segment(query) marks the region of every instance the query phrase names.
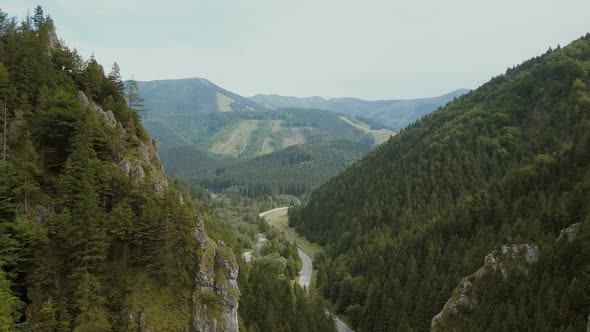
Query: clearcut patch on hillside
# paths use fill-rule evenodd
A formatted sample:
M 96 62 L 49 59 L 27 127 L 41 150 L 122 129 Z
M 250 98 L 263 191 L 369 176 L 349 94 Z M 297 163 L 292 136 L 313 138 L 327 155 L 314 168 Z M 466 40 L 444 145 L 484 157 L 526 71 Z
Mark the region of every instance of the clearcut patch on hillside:
M 284 148 L 295 145 L 300 145 L 305 143 L 305 137 L 304 137 L 302 132 L 302 128 L 292 128 L 291 131 L 292 131 L 292 135 L 283 139 L 283 146 Z
M 258 151 L 257 156 L 265 155 L 273 152 L 277 150 L 277 141 L 273 138 L 273 134 L 277 133 L 281 130 L 281 126 L 283 121 L 279 120 L 271 120 L 269 126 L 269 133 L 264 139 L 260 150 Z M 282 148 L 278 145 L 278 149 Z
M 234 110 L 231 108 L 231 104 L 235 102 L 234 100 L 218 92 L 216 93 L 217 99 L 218 110 L 221 112 L 230 112 Z
M 220 134 L 223 138 L 214 143 L 210 151 L 215 154 L 226 155 L 237 157 L 239 157 L 248 145 L 251 139 L 253 132 L 259 127 L 259 120 L 246 120 L 241 122 L 229 132 Z
M 392 136 L 397 135 L 394 131 L 387 129 L 382 129 L 374 130 L 370 128 L 367 124 L 355 121 L 343 116 L 340 116 L 341 119 L 352 126 L 361 130 L 365 133 L 370 133 L 374 138 L 375 144 L 379 145 L 385 142 Z

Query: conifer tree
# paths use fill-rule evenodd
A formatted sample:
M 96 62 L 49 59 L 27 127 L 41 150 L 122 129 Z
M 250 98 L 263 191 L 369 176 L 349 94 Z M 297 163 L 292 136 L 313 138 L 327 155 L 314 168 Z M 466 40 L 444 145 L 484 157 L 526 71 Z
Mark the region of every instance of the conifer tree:
M 138 82 L 133 79 L 128 80 L 127 93 L 126 95 L 128 104 L 131 109 L 141 114 L 145 113 L 144 105 L 144 101 L 139 92 Z

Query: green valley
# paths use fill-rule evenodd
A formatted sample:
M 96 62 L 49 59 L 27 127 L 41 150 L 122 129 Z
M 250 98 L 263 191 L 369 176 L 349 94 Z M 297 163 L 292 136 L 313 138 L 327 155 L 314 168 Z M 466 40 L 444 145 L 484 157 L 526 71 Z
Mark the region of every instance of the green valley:
M 589 0 L 497 2 L 295 1 L 42 1 L 52 15 L 31 0 L 5 0 L 0 8 L 0 332 L 379 332 L 590 331 L 590 35 Z

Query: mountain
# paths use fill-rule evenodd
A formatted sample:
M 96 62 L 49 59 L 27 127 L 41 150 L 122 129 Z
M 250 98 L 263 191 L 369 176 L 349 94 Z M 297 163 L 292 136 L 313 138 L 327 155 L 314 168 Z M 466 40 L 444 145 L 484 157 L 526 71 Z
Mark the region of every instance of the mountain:
M 246 159 L 276 151 L 294 144 L 301 144 L 320 137 L 328 137 L 353 140 L 379 144 L 388 139 L 394 132 L 387 129 L 372 129 L 371 125 L 358 120 L 354 121 L 332 112 L 295 108 L 285 108 L 275 111 L 266 110 L 255 102 L 226 90 L 204 79 L 193 79 L 138 82 L 138 92 L 144 100 L 144 105 L 147 110 L 143 119 L 147 130 L 157 141 L 162 150 L 173 148 L 195 146 L 202 150 L 213 154 L 244 158 Z
M 255 95 L 249 99 L 264 107 L 269 109 L 292 108 L 305 108 L 324 109 L 341 113 L 349 117 L 374 124 L 379 130 L 379 126 L 384 126 L 399 131 L 423 116 L 444 105 L 455 98 L 471 91 L 467 89 L 459 89 L 438 97 L 404 100 L 383 100 L 371 101 L 352 98 L 339 98 L 325 99 L 321 97 L 310 97 L 306 98 L 288 97 L 277 95 Z
M 238 266 L 231 248 L 208 237 L 205 226 L 212 223 L 188 194 L 169 182 L 162 168 L 154 142 L 143 129 L 139 115 L 126 106 L 118 65 L 107 75 L 94 58 L 85 60 L 56 37 L 53 21 L 43 15 L 42 7 L 36 7 L 34 18 L 19 23 L 0 10 L 0 94 L 7 97 L 2 119 L 3 145 L 0 167 L 0 331 L 213 331 L 217 330 L 238 331 Z
M 318 241 L 327 248 L 327 255 L 317 260 L 317 284 L 321 293 L 335 304 L 337 311 L 348 316 L 354 327 L 364 331 L 413 330 L 456 331 L 582 331 L 587 328 L 590 303 L 590 268 L 590 123 L 590 33 L 566 47 L 553 50 L 525 62 L 421 119 L 313 192 L 304 207 L 290 209 L 290 224 L 312 240 Z
M 184 179 L 190 183 L 195 183 L 213 191 L 220 191 L 230 188 L 238 190 L 241 195 L 255 197 L 282 194 L 289 194 L 295 196 L 300 196 L 326 181 L 366 154 L 371 147 L 346 140 L 325 139 L 311 144 L 296 145 L 249 160 L 241 160 L 237 162 L 223 158 L 213 158 L 207 154 L 194 148 L 182 148 L 167 150 L 163 156 L 164 164 L 176 177 Z
M 228 112 L 251 111 L 259 110 L 263 108 L 251 100 L 240 96 L 224 89 L 203 78 L 191 78 L 187 79 L 163 80 L 137 82 L 139 92 L 144 100 L 144 106 L 149 111 L 148 116 L 151 117 L 165 115 L 198 114 L 220 112 Z
M 363 142 L 368 145 L 376 144 L 375 137 L 382 141 L 395 133 L 388 131 L 380 136 L 373 133 L 366 124 L 352 122 L 333 112 L 322 110 L 294 109 L 285 109 L 276 111 L 242 112 L 174 115 L 148 118 L 144 121 L 147 131 L 158 141 L 159 147 L 163 150 L 180 147 L 193 146 L 216 155 L 236 157 L 244 159 L 248 159 L 282 149 L 291 145 L 308 143 L 321 138 L 328 137 L 351 140 L 357 142 Z
M 386 141 L 396 133 L 386 128 L 378 128 L 361 120 L 348 118 L 344 115 L 326 110 L 298 108 L 284 108 L 276 110 L 267 110 L 246 98 L 241 97 L 202 79 L 189 79 L 146 82 L 138 82 L 139 92 L 144 99 L 147 112 L 143 120 L 146 130 L 158 143 L 164 163 L 171 174 L 205 186 L 211 190 L 221 190 L 234 184 L 240 185 L 241 191 L 257 196 L 263 193 L 294 193 L 298 195 L 318 185 L 360 157 L 371 148 Z M 313 151 L 315 167 L 322 171 L 305 179 L 301 175 L 302 169 L 277 167 L 280 163 L 266 163 L 272 170 L 263 171 L 260 157 L 287 149 L 286 154 L 298 153 L 300 144 L 302 150 Z M 219 105 L 219 94 L 231 99 L 231 112 Z M 270 184 L 267 174 L 281 175 L 280 186 Z M 222 176 L 215 173 L 218 168 L 227 168 L 228 173 Z M 250 171 L 247 176 L 236 170 L 243 166 Z M 304 184 L 295 187 L 293 179 L 304 179 Z M 343 156 L 334 159 L 334 151 L 342 152 Z M 290 171 L 296 169 L 296 176 L 289 176 Z M 214 180 L 205 178 L 214 175 Z M 255 185 L 255 181 L 260 181 L 261 185 Z

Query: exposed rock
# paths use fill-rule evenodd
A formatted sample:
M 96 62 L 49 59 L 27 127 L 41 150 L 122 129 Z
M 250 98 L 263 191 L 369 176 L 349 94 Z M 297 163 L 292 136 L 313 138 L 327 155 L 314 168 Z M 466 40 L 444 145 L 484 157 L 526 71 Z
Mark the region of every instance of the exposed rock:
M 49 25 L 48 35 L 49 39 L 49 45 L 50 49 L 52 49 L 57 48 L 60 44 L 60 42 L 57 34 L 56 31 L 54 23 L 52 20 L 51 20 L 47 22 Z
M 90 109 L 99 114 L 110 128 L 115 128 L 117 125 L 117 121 L 112 111 L 104 111 L 101 107 L 90 101 L 83 91 L 78 91 L 77 96 L 82 106 L 86 107 Z
M 33 212 L 33 220 L 37 222 L 40 222 L 53 211 L 53 207 L 52 206 L 38 205 L 34 207 Z
M 119 167 L 124 174 L 132 179 L 137 181 L 140 182 L 144 180 L 145 178 L 145 172 L 139 160 L 132 161 L 128 160 L 124 160 L 119 163 Z
M 149 175 L 149 179 L 152 183 L 154 189 L 157 193 L 161 193 L 168 188 L 168 181 L 158 154 L 154 140 L 143 142 L 134 136 L 130 137 L 121 123 L 117 121 L 112 111 L 105 111 L 99 106 L 88 99 L 89 98 L 80 90 L 77 95 L 80 102 L 83 106 L 97 113 L 103 120 L 108 127 L 115 130 L 118 137 L 114 160 L 125 175 L 136 181 L 144 181 Z M 139 146 L 131 154 L 126 146 L 127 142 L 135 140 L 139 141 Z
M 138 332 L 150 332 L 150 330 L 146 329 L 146 316 L 144 312 L 142 310 L 139 315 L 138 330 Z
M 115 117 L 112 111 L 108 110 L 110 111 L 103 112 L 102 114 L 105 119 L 106 124 L 111 128 L 115 128 L 117 126 L 117 122 Z
M 127 133 L 124 127 L 123 127 L 121 123 L 117 122 L 117 130 L 119 135 L 119 139 L 122 140 L 126 139 Z
M 565 239 L 569 242 L 570 242 L 575 239 L 578 230 L 579 224 L 580 223 L 575 223 L 566 228 L 561 231 L 559 236 L 557 237 L 556 241 L 561 241 L 559 240 Z
M 80 91 L 78 91 L 77 96 L 81 104 L 85 107 L 89 107 L 89 103 L 90 104 L 88 99 L 84 92 Z
M 142 161 L 148 163 L 150 162 L 150 153 L 149 155 L 148 147 L 143 142 L 139 144 L 138 150 Z
M 507 267 L 514 267 L 514 262 L 522 259 L 523 257 L 527 264 L 532 264 L 538 261 L 540 254 L 538 246 L 535 244 L 523 244 L 519 245 L 502 245 L 499 252 L 495 251 L 485 257 L 484 266 L 475 273 L 480 275 L 484 273 L 488 273 L 490 268 L 494 271 L 500 270 L 504 278 L 507 278 Z
M 198 268 L 195 277 L 196 286 L 192 298 L 191 331 L 238 331 L 238 322 L 237 317 L 239 290 L 237 283 L 238 267 L 232 250 L 223 243 L 218 244 L 208 238 L 202 220 L 200 220 L 194 232 L 194 236 L 200 251 L 197 255 Z
M 484 265 L 473 274 L 463 279 L 455 289 L 450 298 L 439 313 L 432 318 L 431 325 L 432 330 L 436 331 L 443 330 L 468 330 L 457 326 L 463 326 L 469 319 L 468 313 L 471 311 L 472 307 L 478 304 L 478 300 L 473 290 L 484 276 L 500 271 L 503 277 L 506 279 L 511 271 L 520 271 L 528 274 L 528 266 L 537 262 L 540 257 L 540 252 L 539 247 L 535 244 L 520 244 L 516 245 L 502 245 L 499 250 L 495 250 L 484 258 Z

